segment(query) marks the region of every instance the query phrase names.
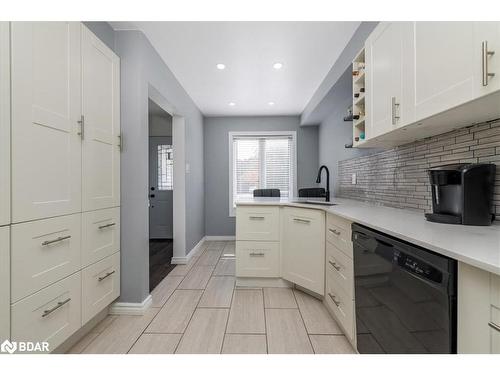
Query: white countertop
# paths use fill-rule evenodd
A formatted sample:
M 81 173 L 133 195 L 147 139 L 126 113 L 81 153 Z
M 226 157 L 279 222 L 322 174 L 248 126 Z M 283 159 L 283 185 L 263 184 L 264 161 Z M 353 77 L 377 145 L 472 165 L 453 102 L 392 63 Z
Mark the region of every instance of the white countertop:
M 428 222 L 422 213 L 409 210 L 385 207 L 342 198 L 333 198 L 332 203 L 338 204 L 334 206 L 323 206 L 298 202 L 308 200 L 301 198 L 252 198 L 244 201 L 238 201 L 236 205 L 275 205 L 300 207 L 324 210 L 325 211 L 385 233 L 468 264 L 485 270 L 500 275 L 500 224 L 495 222 L 490 226 L 472 226 L 445 224 Z

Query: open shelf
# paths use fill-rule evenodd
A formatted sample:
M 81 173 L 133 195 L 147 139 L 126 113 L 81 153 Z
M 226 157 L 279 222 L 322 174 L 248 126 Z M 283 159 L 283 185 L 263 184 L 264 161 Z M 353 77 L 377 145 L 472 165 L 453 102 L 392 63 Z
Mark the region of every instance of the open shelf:
M 359 146 L 365 142 L 365 125 L 366 121 L 365 100 L 366 93 L 361 91 L 365 89 L 365 52 L 363 48 L 356 56 L 352 62 L 353 80 L 353 95 L 359 92 L 359 97 L 353 97 L 353 102 L 352 111 L 354 115 L 360 115 L 359 120 L 353 120 L 353 147 Z

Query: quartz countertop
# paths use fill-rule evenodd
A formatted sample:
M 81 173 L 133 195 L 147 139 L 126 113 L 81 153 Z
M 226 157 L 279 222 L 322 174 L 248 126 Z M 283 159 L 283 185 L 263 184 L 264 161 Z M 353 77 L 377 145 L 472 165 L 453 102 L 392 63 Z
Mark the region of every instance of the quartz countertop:
M 349 199 L 339 198 L 332 198 L 331 203 L 337 203 L 333 206 L 325 206 L 306 203 L 308 199 L 300 198 L 258 198 L 239 201 L 235 205 L 274 205 L 300 207 L 323 210 L 351 221 L 371 228 L 430 250 L 487 271 L 500 275 L 500 225 L 496 222 L 490 226 L 472 226 L 445 224 L 429 222 L 425 219 L 423 213 L 404 209 L 400 209 L 371 204 Z

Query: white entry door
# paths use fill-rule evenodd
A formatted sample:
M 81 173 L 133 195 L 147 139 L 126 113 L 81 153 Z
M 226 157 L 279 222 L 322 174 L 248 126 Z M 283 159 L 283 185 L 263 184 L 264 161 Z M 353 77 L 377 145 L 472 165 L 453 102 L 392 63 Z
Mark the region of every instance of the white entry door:
M 87 211 L 120 206 L 120 85 L 120 73 L 119 58 L 87 28 L 82 25 L 82 111 L 84 118 L 83 151 L 83 187 L 82 198 L 83 211 Z
M 79 212 L 81 208 L 81 142 L 78 123 L 81 114 L 80 85 L 80 24 L 76 22 L 13 22 L 11 27 L 12 139 L 12 221 L 17 222 Z
M 173 160 L 172 137 L 150 137 L 149 170 L 150 181 L 149 190 L 149 200 L 150 204 L 149 211 L 149 230 L 151 239 L 173 239 Z

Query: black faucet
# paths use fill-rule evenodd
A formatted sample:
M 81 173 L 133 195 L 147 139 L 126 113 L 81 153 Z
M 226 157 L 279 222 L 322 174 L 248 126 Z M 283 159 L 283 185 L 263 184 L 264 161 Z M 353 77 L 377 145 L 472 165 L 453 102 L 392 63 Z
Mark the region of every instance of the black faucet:
M 325 195 L 326 199 L 326 203 L 330 201 L 330 190 L 329 188 L 330 176 L 328 167 L 324 165 L 322 165 L 319 169 L 316 181 L 316 183 L 321 183 L 321 173 L 324 168 L 326 171 L 326 191 Z

